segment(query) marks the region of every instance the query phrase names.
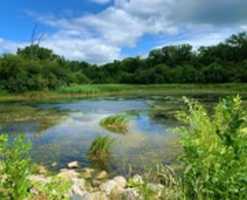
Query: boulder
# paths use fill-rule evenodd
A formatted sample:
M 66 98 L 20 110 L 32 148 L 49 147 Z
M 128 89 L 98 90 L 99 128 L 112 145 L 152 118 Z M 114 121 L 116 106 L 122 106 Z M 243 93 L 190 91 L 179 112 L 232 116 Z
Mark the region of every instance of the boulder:
M 125 188 L 127 184 L 127 183 L 126 179 L 122 176 L 118 176 L 113 179 L 116 183 L 118 187 Z
M 95 177 L 96 179 L 100 180 L 108 178 L 108 173 L 106 171 L 102 171 L 98 173 Z
M 74 161 L 69 163 L 67 164 L 69 165 L 67 165 L 69 169 L 72 169 L 79 168 L 79 162 L 78 161 Z

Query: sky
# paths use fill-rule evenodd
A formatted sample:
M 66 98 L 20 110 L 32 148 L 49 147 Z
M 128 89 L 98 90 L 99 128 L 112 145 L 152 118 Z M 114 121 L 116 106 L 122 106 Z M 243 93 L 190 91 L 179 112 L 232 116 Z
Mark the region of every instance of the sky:
M 71 60 L 82 60 L 92 63 L 101 64 L 126 57 L 135 56 L 146 56 L 150 50 L 164 46 L 188 43 L 192 45 L 196 48 L 202 46 L 214 45 L 224 40 L 233 34 L 240 32 L 247 31 L 247 0 L 9 0 L 0 2 L 0 54 L 5 53 L 12 53 L 16 52 L 17 48 L 23 48 L 31 43 L 32 33 L 35 27 L 35 40 L 40 40 L 40 45 L 44 47 L 52 49 L 55 53 Z

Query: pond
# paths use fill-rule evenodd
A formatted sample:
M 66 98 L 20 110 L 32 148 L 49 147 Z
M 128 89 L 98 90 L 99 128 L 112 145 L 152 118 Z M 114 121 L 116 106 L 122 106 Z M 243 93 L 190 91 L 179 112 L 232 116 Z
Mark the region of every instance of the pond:
M 32 146 L 31 155 L 34 161 L 55 170 L 66 167 L 67 163 L 73 161 L 79 161 L 81 167 L 86 167 L 98 164 L 91 162 L 87 155 L 88 150 L 93 140 L 98 136 L 103 136 L 107 135 L 111 137 L 115 140 L 112 150 L 111 158 L 104 167 L 114 173 L 119 173 L 126 174 L 130 169 L 135 170 L 141 170 L 152 164 L 160 162 L 170 164 L 174 163 L 180 151 L 178 141 L 178 137 L 173 130 L 179 123 L 171 117 L 155 117 L 152 113 L 154 105 L 165 105 L 169 105 L 169 111 L 178 109 L 179 101 L 177 97 L 158 97 L 140 98 L 130 97 L 128 98 L 93 98 L 69 101 L 65 102 L 56 102 L 33 104 L 28 104 L 2 105 L 6 110 L 6 106 L 11 107 L 13 116 L 21 117 L 22 110 L 33 110 L 28 112 L 26 118 L 17 120 L 10 116 L 0 123 L 0 133 L 5 132 L 14 137 L 20 133 L 25 133 L 28 138 L 32 141 Z M 128 132 L 125 134 L 119 134 L 111 132 L 101 127 L 100 122 L 104 118 L 124 112 L 130 112 L 134 116 L 130 119 Z M 55 115 L 56 120 L 52 120 L 52 115 Z

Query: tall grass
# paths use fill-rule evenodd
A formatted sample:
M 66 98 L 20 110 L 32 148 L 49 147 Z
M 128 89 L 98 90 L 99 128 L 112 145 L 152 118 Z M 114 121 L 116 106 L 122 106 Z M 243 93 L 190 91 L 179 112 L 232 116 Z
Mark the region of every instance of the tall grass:
M 114 142 L 114 140 L 108 136 L 98 136 L 92 143 L 88 152 L 88 155 L 91 160 L 103 160 L 108 159 L 110 155 L 110 151 L 112 146 Z

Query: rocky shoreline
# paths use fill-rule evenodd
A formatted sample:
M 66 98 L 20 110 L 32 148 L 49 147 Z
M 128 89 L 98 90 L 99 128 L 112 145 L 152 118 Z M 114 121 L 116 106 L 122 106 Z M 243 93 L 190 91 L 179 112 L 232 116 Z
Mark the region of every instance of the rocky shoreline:
M 54 179 L 58 180 L 58 183 L 63 185 L 63 183 L 68 185 L 67 190 L 64 194 L 60 194 L 63 198 L 61 199 L 80 200 L 140 200 L 145 199 L 144 196 L 140 190 L 140 186 L 144 185 L 144 180 L 141 175 L 135 175 L 129 178 L 128 179 L 122 176 L 118 176 L 112 177 L 105 171 L 99 171 L 95 169 L 90 168 L 86 168 L 80 169 L 77 161 L 68 164 L 68 168 L 62 169 L 54 176 L 49 175 L 44 167 L 40 166 L 36 174 L 29 177 L 30 181 L 31 181 L 33 186 L 31 192 L 35 200 L 41 200 L 40 196 L 39 187 L 50 184 Z M 150 183 L 145 183 L 145 185 L 149 191 L 153 194 L 153 199 L 161 199 L 162 192 L 164 188 L 164 186 L 160 184 Z M 51 192 L 60 192 L 58 191 L 48 191 Z

